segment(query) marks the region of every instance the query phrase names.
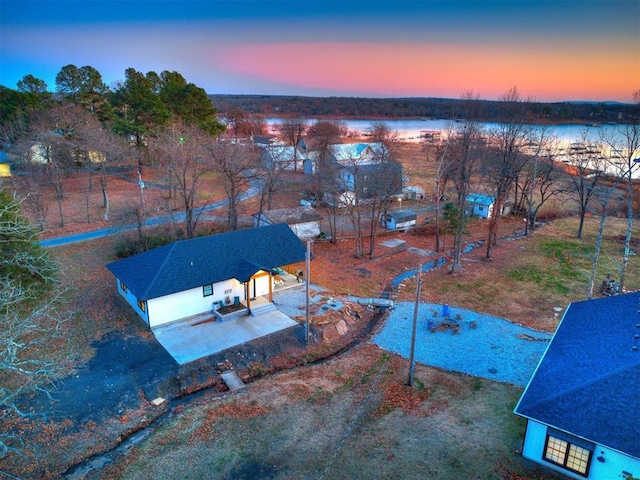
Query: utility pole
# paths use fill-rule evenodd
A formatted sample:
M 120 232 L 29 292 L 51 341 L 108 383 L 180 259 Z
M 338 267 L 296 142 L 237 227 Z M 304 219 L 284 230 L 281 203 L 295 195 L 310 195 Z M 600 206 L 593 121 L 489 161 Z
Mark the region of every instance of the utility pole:
M 305 269 L 306 289 L 305 293 L 306 297 L 305 322 L 305 339 L 307 346 L 309 343 L 310 334 L 309 313 L 309 308 L 310 300 L 309 296 L 310 276 L 310 249 L 311 241 L 307 239 L 306 248 Z
M 143 181 L 142 182 L 141 171 L 139 170 L 137 171 L 140 189 L 141 201 L 143 215 L 147 216 L 146 215 L 146 210 L 144 198 L 144 191 L 145 185 Z
M 417 320 L 418 316 L 422 281 L 422 265 L 420 265 L 417 272 L 417 289 L 414 310 L 411 341 L 410 348 L 409 365 L 409 369 L 408 376 L 406 384 L 408 387 L 412 385 L 414 366 L 414 358 L 415 344 L 417 325 Z

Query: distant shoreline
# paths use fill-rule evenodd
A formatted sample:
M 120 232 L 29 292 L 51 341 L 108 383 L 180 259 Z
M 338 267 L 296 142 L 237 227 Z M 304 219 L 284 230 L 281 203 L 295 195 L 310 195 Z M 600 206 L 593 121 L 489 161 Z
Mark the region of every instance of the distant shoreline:
M 353 121 L 358 120 L 389 121 L 412 120 L 452 120 L 464 118 L 468 115 L 470 102 L 455 99 L 419 98 L 398 98 L 318 97 L 251 95 L 208 95 L 221 116 L 233 109 L 238 109 L 254 118 L 297 118 L 295 117 Z M 603 125 L 613 123 L 628 123 L 632 117 L 634 105 L 615 102 L 557 102 L 551 103 L 522 101 L 528 124 L 545 125 Z M 502 116 L 501 112 L 504 102 L 492 100 L 474 100 L 471 104 L 478 122 L 497 123 Z

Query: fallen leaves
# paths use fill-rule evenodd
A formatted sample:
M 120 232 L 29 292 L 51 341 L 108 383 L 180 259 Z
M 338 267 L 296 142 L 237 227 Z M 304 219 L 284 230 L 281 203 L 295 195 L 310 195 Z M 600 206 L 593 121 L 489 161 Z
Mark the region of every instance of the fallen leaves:
M 260 405 L 254 404 L 244 404 L 236 402 L 223 403 L 208 410 L 205 417 L 198 428 L 190 435 L 190 441 L 206 441 L 214 438 L 216 422 L 223 418 L 228 418 L 237 421 L 241 421 L 249 419 L 253 417 L 265 415 L 269 413 L 270 409 Z

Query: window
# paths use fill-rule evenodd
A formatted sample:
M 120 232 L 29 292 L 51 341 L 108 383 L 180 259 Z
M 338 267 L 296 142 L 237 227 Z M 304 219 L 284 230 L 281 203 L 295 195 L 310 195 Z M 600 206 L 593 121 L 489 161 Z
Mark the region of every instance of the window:
M 211 284 L 207 285 L 204 285 L 203 288 L 203 297 L 210 296 L 213 294 L 213 285 Z
M 128 289 L 126 285 L 122 282 L 120 282 L 120 287 L 123 292 L 128 293 Z
M 549 429 L 547 435 L 543 458 L 545 460 L 582 475 L 587 476 L 589 470 L 592 453 L 594 448 L 594 444 L 554 429 Z
M 139 300 L 137 301 L 138 307 L 139 307 L 141 311 L 146 312 L 146 301 Z

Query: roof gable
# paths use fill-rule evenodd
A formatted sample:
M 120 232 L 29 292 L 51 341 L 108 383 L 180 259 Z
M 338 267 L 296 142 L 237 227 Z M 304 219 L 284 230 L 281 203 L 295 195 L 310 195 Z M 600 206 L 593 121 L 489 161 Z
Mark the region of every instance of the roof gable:
M 378 162 L 389 159 L 389 154 L 383 143 L 379 142 L 374 142 L 370 143 L 336 144 L 328 146 L 336 162 L 341 163 L 355 163 Z
M 306 247 L 286 224 L 276 224 L 262 227 L 183 240 L 106 265 L 118 279 L 124 283 L 139 300 L 146 300 L 233 278 L 241 282 L 248 281 L 251 276 L 259 270 L 269 270 L 273 268 L 305 260 Z
M 299 160 L 303 159 L 304 155 L 299 149 L 292 146 L 272 145 L 264 148 L 264 155 L 272 161 L 277 162 L 291 162 L 295 160 L 295 159 Z
M 632 349 L 635 334 L 640 334 L 640 316 L 638 312 L 640 292 L 594 300 L 572 303 L 567 310 L 546 352 L 515 409 L 515 413 L 533 419 L 636 457 L 640 459 L 640 444 L 637 440 L 637 433 L 640 429 L 640 416 L 638 412 L 640 393 L 640 350 Z

